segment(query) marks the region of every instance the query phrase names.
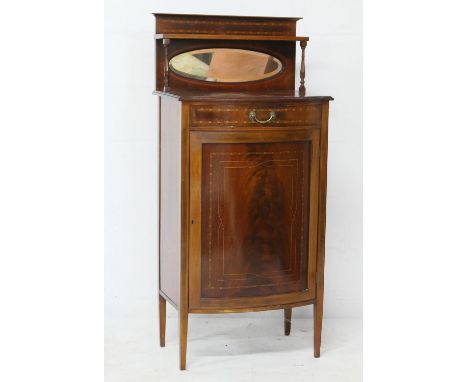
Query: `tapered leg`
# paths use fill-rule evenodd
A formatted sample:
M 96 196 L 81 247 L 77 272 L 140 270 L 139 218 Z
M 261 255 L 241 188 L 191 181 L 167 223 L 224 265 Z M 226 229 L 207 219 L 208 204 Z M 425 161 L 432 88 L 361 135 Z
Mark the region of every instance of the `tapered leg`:
M 160 345 L 161 347 L 165 347 L 165 342 L 166 322 L 166 301 L 160 294 L 159 296 L 159 327 L 160 341 Z
M 284 310 L 284 333 L 286 336 L 290 336 L 291 324 L 292 308 L 287 308 L 285 309 Z
M 316 301 L 314 305 L 314 358 L 320 358 L 321 338 L 322 329 L 323 309 L 323 288 L 321 291 L 319 290 L 316 297 Z
M 186 358 L 187 344 L 188 322 L 188 312 L 182 308 L 179 312 L 179 342 L 180 340 L 179 348 L 180 366 L 180 370 L 186 370 Z

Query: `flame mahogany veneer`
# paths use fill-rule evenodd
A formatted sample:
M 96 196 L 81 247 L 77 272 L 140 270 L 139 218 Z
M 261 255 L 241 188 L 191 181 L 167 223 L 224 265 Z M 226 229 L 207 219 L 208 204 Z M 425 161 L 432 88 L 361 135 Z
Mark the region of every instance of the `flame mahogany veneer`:
M 296 36 L 296 18 L 156 14 L 156 88 L 159 104 L 160 163 L 159 256 L 159 299 L 160 345 L 165 347 L 166 300 L 179 311 L 180 369 L 186 369 L 188 313 L 225 313 L 284 309 L 284 335 L 290 334 L 292 308 L 314 303 L 314 356 L 320 357 L 324 278 L 328 113 L 330 97 L 305 95 L 305 49 L 308 38 Z M 284 67 L 276 76 L 249 82 L 209 82 L 181 76 L 171 70 L 168 63 L 175 55 L 188 51 L 213 47 L 244 49 L 266 53 L 279 59 Z M 295 92 L 296 52 L 297 40 L 301 45 L 300 90 Z

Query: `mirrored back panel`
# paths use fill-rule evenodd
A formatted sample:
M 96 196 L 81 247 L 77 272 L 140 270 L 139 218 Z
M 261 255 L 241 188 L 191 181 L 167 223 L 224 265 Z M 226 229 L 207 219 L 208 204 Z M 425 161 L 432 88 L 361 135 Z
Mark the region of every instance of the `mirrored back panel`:
M 256 81 L 272 77 L 280 73 L 283 67 L 280 60 L 268 54 L 260 52 L 239 49 L 221 48 L 210 48 L 191 51 L 174 56 L 169 63 L 170 69 L 174 72 L 184 77 L 205 81 L 216 82 L 243 82 Z
M 296 43 L 292 41 L 267 41 L 205 40 L 183 39 L 171 39 L 165 48 L 162 40 L 156 40 L 157 47 L 156 90 L 163 90 L 164 84 L 165 63 L 168 63 L 168 76 L 169 88 L 176 89 L 193 89 L 213 91 L 292 90 L 295 86 L 295 61 Z

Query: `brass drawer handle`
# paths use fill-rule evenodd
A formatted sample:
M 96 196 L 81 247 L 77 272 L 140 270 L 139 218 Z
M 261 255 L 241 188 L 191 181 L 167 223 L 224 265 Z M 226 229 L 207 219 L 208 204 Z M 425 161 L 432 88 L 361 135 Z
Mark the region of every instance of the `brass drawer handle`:
M 252 122 L 256 122 L 261 124 L 265 124 L 269 122 L 274 121 L 276 117 L 276 113 L 273 111 L 270 112 L 270 117 L 266 120 L 261 120 L 257 119 L 256 113 L 255 111 L 251 111 L 249 114 L 249 118 Z

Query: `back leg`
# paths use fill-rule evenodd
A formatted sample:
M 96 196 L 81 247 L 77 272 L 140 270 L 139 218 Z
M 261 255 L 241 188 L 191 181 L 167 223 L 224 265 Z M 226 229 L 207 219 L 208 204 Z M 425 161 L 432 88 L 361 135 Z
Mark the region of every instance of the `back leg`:
M 288 308 L 284 309 L 284 332 L 286 336 L 289 336 L 290 334 L 291 326 L 292 308 Z
M 165 342 L 166 322 L 166 301 L 160 294 L 159 296 L 159 327 L 160 341 L 160 345 L 161 347 L 165 347 Z

